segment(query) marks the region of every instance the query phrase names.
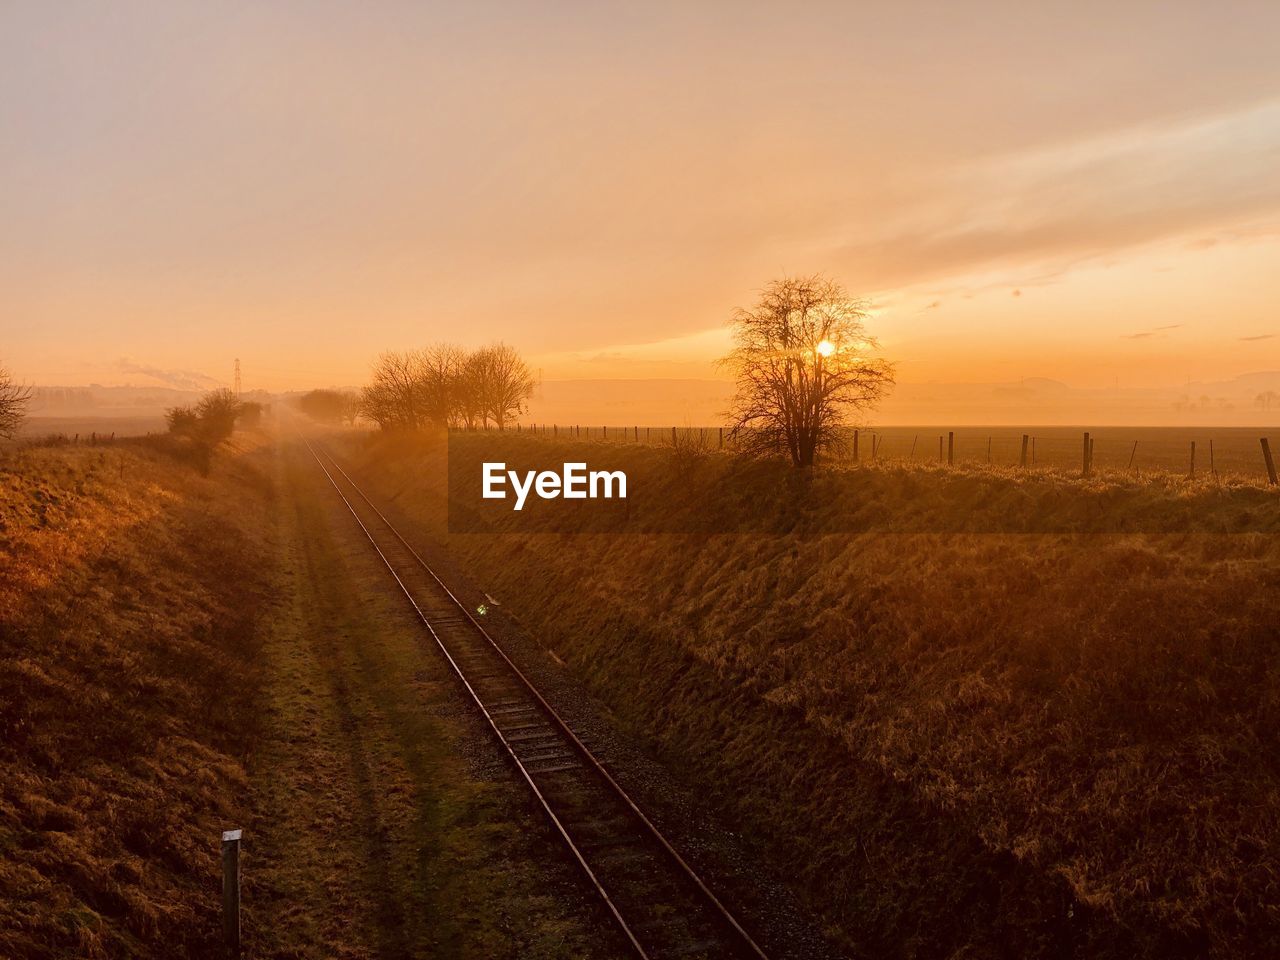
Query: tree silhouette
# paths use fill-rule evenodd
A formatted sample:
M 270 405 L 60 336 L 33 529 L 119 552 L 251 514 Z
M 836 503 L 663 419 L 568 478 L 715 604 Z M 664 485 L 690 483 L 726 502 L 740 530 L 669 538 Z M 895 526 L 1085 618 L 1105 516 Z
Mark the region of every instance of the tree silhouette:
M 736 348 L 721 361 L 733 371 L 737 388 L 731 411 L 730 437 L 740 451 L 753 456 L 787 456 L 796 467 L 810 467 L 821 451 L 840 444 L 839 429 L 853 413 L 875 406 L 894 383 L 892 364 L 869 355 L 877 343 L 864 331 L 865 303 L 849 297 L 838 283 L 821 276 L 779 279 L 767 285 L 755 307 L 736 311 L 731 321 Z
M 6 369 L 0 367 L 0 438 L 11 439 L 15 436 L 26 416 L 26 408 L 32 397 L 33 393 L 30 387 L 15 383 Z

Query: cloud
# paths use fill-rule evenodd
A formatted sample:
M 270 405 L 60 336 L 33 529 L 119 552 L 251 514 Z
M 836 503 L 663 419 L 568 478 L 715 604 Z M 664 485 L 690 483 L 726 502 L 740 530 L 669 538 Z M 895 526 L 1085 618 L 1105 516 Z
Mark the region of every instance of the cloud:
M 1122 335 L 1122 339 L 1144 339 L 1161 336 L 1164 332 L 1181 328 L 1184 325 L 1179 323 L 1160 326 L 1155 327 L 1149 330 L 1126 335 Z
M 916 204 L 899 204 L 900 212 L 875 234 L 837 245 L 837 254 L 858 271 L 855 283 L 894 287 L 1031 264 L 1060 270 L 1085 262 L 1103 262 L 1122 251 L 1185 235 L 1204 237 L 1207 230 L 1226 236 L 1243 225 L 1271 234 L 1280 222 L 1280 183 L 1270 173 L 1280 146 L 1280 99 L 1245 108 L 1158 127 L 1135 127 L 1108 135 L 1046 144 L 1033 150 L 1000 154 L 926 178 L 918 187 Z
M 1240 337 L 1239 340 L 1245 342 L 1259 341 L 1273 339 L 1275 335 L 1273 334 L 1264 334 L 1262 335 L 1256 335 Z
M 184 370 L 168 370 L 137 363 L 127 358 L 122 358 L 117 361 L 117 367 L 122 373 L 137 374 L 152 378 L 176 389 L 191 390 L 201 390 L 214 388 L 220 385 L 221 381 L 200 372 Z

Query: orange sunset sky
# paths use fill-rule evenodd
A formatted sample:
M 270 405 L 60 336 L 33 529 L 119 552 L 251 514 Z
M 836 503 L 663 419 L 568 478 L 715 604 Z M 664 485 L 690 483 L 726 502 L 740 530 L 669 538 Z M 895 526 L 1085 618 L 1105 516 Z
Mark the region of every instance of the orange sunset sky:
M 152 383 L 141 370 L 193 372 L 226 383 L 239 356 L 247 386 L 276 390 L 362 383 L 376 353 L 446 339 L 473 345 L 500 338 L 518 346 L 545 378 L 714 378 L 730 311 L 779 274 L 824 271 L 872 301 L 872 328 L 905 384 L 1002 382 L 1045 376 L 1079 387 L 1159 387 L 1280 369 L 1280 3 L 1029 3 L 740 3 L 3 3 L 0 24 L 0 361 L 30 384 Z

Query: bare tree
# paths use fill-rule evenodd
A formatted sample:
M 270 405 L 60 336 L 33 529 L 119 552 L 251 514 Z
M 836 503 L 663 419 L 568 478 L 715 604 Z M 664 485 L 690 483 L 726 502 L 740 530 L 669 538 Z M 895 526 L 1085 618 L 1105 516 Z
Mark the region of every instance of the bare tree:
M 460 387 L 467 361 L 467 354 L 461 347 L 446 343 L 438 343 L 413 353 L 418 403 L 425 423 L 439 427 L 456 425 L 459 419 L 461 402 Z
M 754 456 L 786 455 L 796 467 L 811 467 L 820 451 L 840 444 L 839 428 L 855 413 L 873 407 L 893 385 L 893 366 L 869 355 L 877 343 L 864 331 L 865 303 L 849 297 L 838 283 L 821 276 L 783 279 L 768 284 L 754 308 L 737 310 L 731 321 L 736 348 L 720 362 L 731 368 L 738 386 L 732 407 L 730 436 L 739 450 Z
M 237 415 L 237 422 L 247 428 L 257 427 L 261 422 L 265 405 L 260 402 L 240 400 Z
M 300 410 L 313 419 L 321 422 L 336 423 L 343 421 L 353 396 L 341 391 L 329 389 L 314 389 L 299 397 L 297 402 Z
M 0 438 L 13 439 L 26 417 L 26 407 L 34 395 L 30 387 L 15 383 L 6 369 L 0 367 Z
M 195 406 L 180 406 L 166 410 L 166 418 L 171 433 L 183 441 L 184 449 L 203 473 L 208 472 L 214 451 L 234 433 L 237 419 L 244 408 L 241 402 L 231 390 L 223 388 L 206 394 Z
M 533 378 L 515 349 L 500 343 L 470 353 L 452 344 L 436 344 L 417 351 L 383 353 L 375 364 L 371 383 L 360 394 L 360 413 L 385 429 L 411 429 L 463 426 L 470 430 L 492 422 L 502 428 L 523 410 L 525 400 L 532 394 Z
M 457 412 L 457 423 L 469 431 L 488 423 L 483 400 L 485 375 L 484 358 L 479 351 L 465 354 L 456 382 Z
M 206 393 L 196 405 L 195 410 L 201 423 L 201 432 L 206 442 L 215 447 L 233 434 L 241 402 L 230 389 L 222 388 Z
M 360 400 L 363 414 L 384 429 L 416 429 L 425 420 L 421 406 L 421 392 L 418 374 L 419 366 L 417 353 L 388 351 L 382 354 L 375 363 L 371 384 L 362 389 Z
M 477 378 L 477 406 L 486 425 L 491 419 L 500 431 L 513 419 L 523 413 L 525 402 L 533 395 L 534 379 L 527 366 L 514 348 L 501 342 L 480 350 L 473 354 Z
M 362 414 L 362 408 L 360 399 L 358 395 L 350 392 L 344 392 L 341 418 L 343 423 L 348 426 L 354 426 Z
M 199 417 L 193 406 L 176 406 L 166 410 L 165 416 L 170 432 L 176 435 L 193 438 L 197 436 L 199 425 Z

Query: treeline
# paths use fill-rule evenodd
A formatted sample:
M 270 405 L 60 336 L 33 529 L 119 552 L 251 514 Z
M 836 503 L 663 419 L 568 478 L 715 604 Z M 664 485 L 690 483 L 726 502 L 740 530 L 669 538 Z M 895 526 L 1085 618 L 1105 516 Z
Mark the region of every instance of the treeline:
M 297 404 L 304 413 L 319 421 L 352 423 L 361 416 L 385 430 L 416 430 L 428 428 L 486 428 L 492 425 L 502 430 L 524 411 L 526 402 L 532 395 L 536 380 L 515 349 L 500 343 L 470 351 L 451 344 L 436 344 L 419 350 L 383 352 L 372 370 L 372 382 L 356 395 L 335 390 L 314 390 L 300 397 Z
M 166 419 L 170 433 L 181 442 L 187 454 L 203 472 L 207 472 L 213 452 L 232 435 L 238 422 L 245 426 L 256 426 L 260 421 L 263 409 L 260 403 L 240 400 L 232 391 L 224 388 L 209 392 L 194 405 L 171 407 L 166 412 Z
M 360 413 L 360 399 L 355 393 L 331 389 L 316 389 L 302 395 L 296 402 L 302 412 L 313 419 L 321 422 L 354 424 Z
M 536 384 L 526 364 L 512 347 L 501 343 L 471 351 L 447 344 L 438 344 L 416 351 L 383 353 L 375 364 L 371 383 L 360 392 L 360 413 L 384 429 L 418 429 L 426 427 L 486 427 L 491 424 L 501 429 L 520 415 Z

